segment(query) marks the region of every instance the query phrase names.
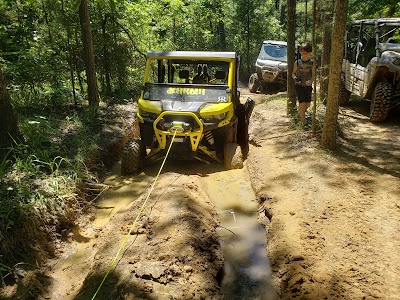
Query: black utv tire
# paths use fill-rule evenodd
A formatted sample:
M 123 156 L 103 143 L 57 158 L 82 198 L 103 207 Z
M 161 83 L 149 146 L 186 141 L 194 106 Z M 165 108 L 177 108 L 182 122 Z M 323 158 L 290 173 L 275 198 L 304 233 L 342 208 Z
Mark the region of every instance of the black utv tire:
M 123 150 L 121 164 L 121 174 L 123 175 L 134 174 L 139 172 L 143 166 L 143 162 L 145 154 L 145 146 L 141 140 L 129 140 L 125 145 Z
M 393 91 L 393 87 L 390 83 L 386 82 L 379 82 L 375 87 L 372 98 L 370 109 L 370 122 L 380 122 L 384 121 L 387 117 L 389 113 L 390 107 L 390 99 Z
M 341 75 L 339 87 L 339 105 L 342 106 L 348 104 L 351 94 L 351 92 L 346 89 L 345 86 L 345 74 L 343 73 L 341 73 Z
M 243 104 L 243 107 L 241 112 L 236 115 L 238 115 L 237 138 L 237 142 L 240 146 L 242 150 L 243 159 L 246 159 L 249 151 L 249 131 L 248 133 L 250 119 L 255 103 L 251 98 L 248 98 L 245 104 Z
M 243 166 L 243 158 L 241 150 L 241 147 L 236 143 L 228 143 L 224 144 L 224 162 L 225 168 L 229 170 L 232 169 L 241 169 Z
M 248 84 L 248 88 L 251 93 L 256 93 L 259 88 L 261 84 L 259 79 L 257 73 L 254 73 L 250 76 Z

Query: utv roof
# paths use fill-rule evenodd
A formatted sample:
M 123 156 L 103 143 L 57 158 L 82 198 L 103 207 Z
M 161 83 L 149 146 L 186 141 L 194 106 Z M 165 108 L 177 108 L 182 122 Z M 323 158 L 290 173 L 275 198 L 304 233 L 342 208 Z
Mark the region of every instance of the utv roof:
M 262 42 L 264 43 L 262 44 L 274 44 L 283 45 L 287 46 L 287 42 L 281 41 L 270 40 L 266 40 Z
M 228 52 L 206 51 L 150 51 L 147 53 L 147 57 L 160 57 L 169 58 L 167 57 L 173 58 L 194 59 L 198 58 L 203 59 L 232 59 L 237 57 L 237 56 L 236 52 Z
M 354 24 L 364 24 L 373 25 L 377 23 L 387 23 L 394 26 L 399 26 L 400 24 L 400 18 L 377 18 L 375 19 L 368 19 L 356 20 L 351 23 Z

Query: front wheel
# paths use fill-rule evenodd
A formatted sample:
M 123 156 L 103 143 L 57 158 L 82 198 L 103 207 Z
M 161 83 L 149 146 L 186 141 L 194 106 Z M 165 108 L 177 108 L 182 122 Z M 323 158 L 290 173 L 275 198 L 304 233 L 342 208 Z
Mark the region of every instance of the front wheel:
M 130 140 L 125 144 L 122 155 L 121 166 L 121 174 L 123 175 L 134 174 L 139 172 L 143 165 L 144 158 L 145 154 L 145 146 L 141 140 L 137 139 L 138 140 Z
M 390 83 L 386 82 L 379 82 L 375 87 L 371 103 L 370 110 L 370 122 L 380 122 L 384 121 L 387 117 L 389 113 L 390 107 L 390 99 L 393 91 L 393 87 Z
M 236 143 L 228 143 L 224 144 L 224 162 L 225 168 L 229 170 L 232 169 L 241 169 L 243 166 L 243 158 L 241 150 L 241 147 Z
M 248 86 L 248 88 L 251 93 L 253 93 L 257 92 L 257 91 L 260 86 L 260 79 L 259 81 L 257 73 L 252 73 L 249 79 Z

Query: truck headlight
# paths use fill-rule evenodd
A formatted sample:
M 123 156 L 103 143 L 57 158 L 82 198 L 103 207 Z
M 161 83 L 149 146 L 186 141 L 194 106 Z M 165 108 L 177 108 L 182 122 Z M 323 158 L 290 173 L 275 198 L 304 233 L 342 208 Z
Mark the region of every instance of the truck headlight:
M 151 112 L 140 109 L 139 112 L 140 116 L 142 116 L 144 118 L 149 119 L 153 121 L 154 120 L 158 117 L 158 114 Z

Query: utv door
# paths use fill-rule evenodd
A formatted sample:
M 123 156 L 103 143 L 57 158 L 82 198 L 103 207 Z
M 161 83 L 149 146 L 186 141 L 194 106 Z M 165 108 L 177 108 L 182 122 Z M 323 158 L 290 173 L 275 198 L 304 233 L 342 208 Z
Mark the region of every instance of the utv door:
M 375 27 L 363 24 L 355 24 L 348 30 L 346 38 L 346 47 L 343 71 L 345 74 L 345 85 L 347 90 L 355 94 L 364 98 L 366 95 L 371 72 L 369 64 L 371 58 L 375 56 L 375 47 L 374 28 Z

